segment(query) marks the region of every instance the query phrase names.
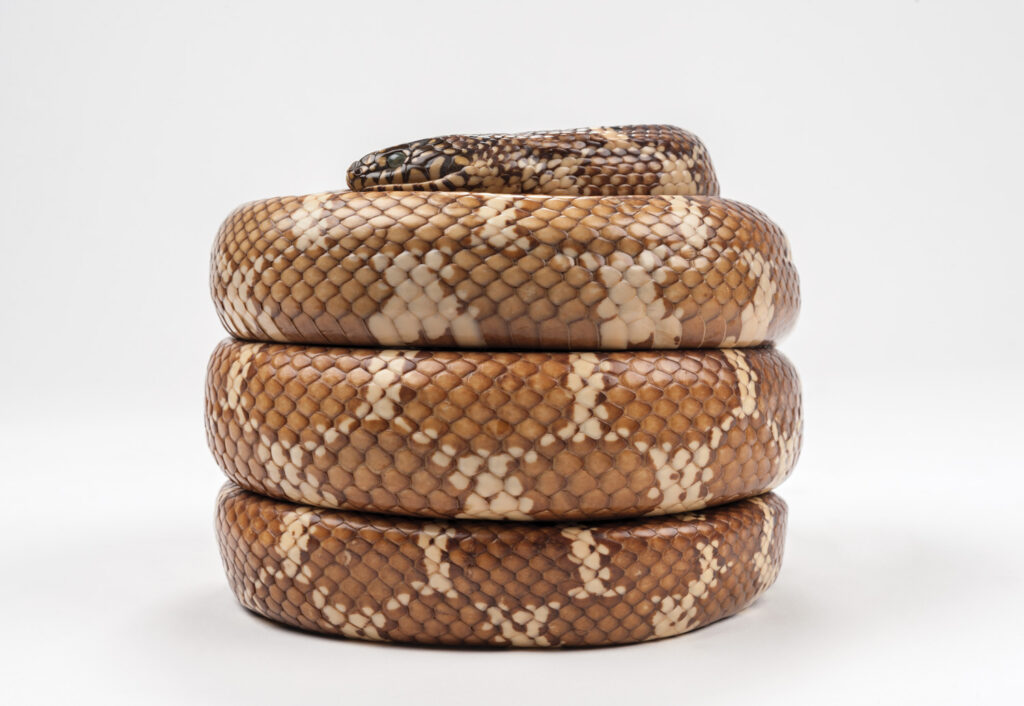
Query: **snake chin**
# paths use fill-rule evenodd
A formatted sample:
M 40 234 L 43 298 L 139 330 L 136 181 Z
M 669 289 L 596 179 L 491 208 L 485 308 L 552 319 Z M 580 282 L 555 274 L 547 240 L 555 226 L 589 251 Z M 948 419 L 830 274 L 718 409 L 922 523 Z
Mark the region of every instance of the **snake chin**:
M 442 179 L 419 181 L 404 179 L 397 181 L 395 175 L 371 173 L 365 176 L 354 175 L 350 172 L 348 178 L 348 187 L 354 191 L 451 191 L 466 190 L 459 187 L 464 182 L 460 176 L 456 174 Z

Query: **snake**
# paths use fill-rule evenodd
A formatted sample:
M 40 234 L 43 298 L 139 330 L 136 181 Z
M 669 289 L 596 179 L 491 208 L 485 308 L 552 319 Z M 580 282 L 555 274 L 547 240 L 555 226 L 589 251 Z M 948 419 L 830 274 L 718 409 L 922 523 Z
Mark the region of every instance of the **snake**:
M 773 344 L 790 330 L 799 309 L 799 282 L 785 235 L 763 212 L 723 197 L 706 148 L 692 133 L 667 125 L 636 125 L 513 134 L 448 135 L 371 152 L 348 168 L 349 190 L 263 199 L 240 206 L 225 219 L 213 244 L 210 283 L 217 314 L 231 337 L 216 347 L 207 370 L 205 417 L 208 445 L 229 479 L 218 500 L 218 539 L 230 583 L 242 605 L 268 618 L 308 630 L 363 639 L 438 644 L 574 646 L 636 642 L 683 633 L 744 609 L 775 580 L 781 560 L 786 507 L 771 491 L 791 473 L 801 450 L 802 412 L 797 372 Z

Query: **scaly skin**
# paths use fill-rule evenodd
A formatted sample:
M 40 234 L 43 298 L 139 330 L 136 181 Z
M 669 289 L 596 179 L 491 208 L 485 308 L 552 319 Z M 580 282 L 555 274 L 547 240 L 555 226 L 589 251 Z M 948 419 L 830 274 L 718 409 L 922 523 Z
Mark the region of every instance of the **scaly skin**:
M 431 183 L 393 184 L 403 190 L 342 192 L 266 199 L 241 206 L 222 225 L 213 251 L 211 285 L 220 318 L 232 336 L 253 340 L 344 346 L 502 348 L 561 350 L 624 350 L 754 346 L 777 339 L 791 327 L 799 307 L 799 286 L 784 234 L 762 213 L 742 204 L 708 195 L 680 195 L 718 190 L 703 148 L 695 141 L 671 156 L 659 151 L 664 142 L 643 142 L 656 129 L 640 126 L 621 133 L 599 128 L 593 134 L 625 146 L 606 157 L 597 154 L 570 171 L 557 158 L 539 159 L 550 152 L 546 139 L 579 133 L 529 133 L 521 148 L 533 157 L 512 160 L 527 165 L 513 177 L 506 162 L 481 163 L 472 151 L 470 165 Z M 562 194 L 635 188 L 641 195 L 533 195 L 422 191 L 459 177 L 471 188 L 469 169 L 496 171 L 481 178 L 492 191 L 533 185 Z M 410 147 L 405 176 L 360 172 L 351 177 L 356 184 L 390 178 L 426 176 L 441 157 Z M 655 186 L 647 176 L 658 165 L 665 169 Z M 618 185 L 622 165 L 636 171 Z M 395 149 L 366 160 L 375 165 Z
M 241 206 L 223 223 L 212 253 L 211 285 L 219 316 L 232 335 L 260 342 L 226 341 L 213 353 L 207 379 L 207 431 L 212 451 L 231 479 L 269 498 L 228 483 L 219 498 L 218 535 L 229 580 L 243 606 L 275 620 L 310 630 L 365 639 L 444 644 L 547 646 L 618 644 L 676 635 L 740 611 L 774 581 L 781 563 L 786 506 L 767 490 L 786 479 L 799 453 L 802 425 L 798 380 L 788 361 L 766 345 L 789 330 L 799 309 L 799 285 L 785 236 L 762 212 L 722 198 L 706 149 L 693 135 L 669 126 L 630 126 L 508 135 L 452 136 L 422 140 L 367 155 L 349 170 L 350 191 L 266 199 Z
M 399 190 L 404 191 L 461 191 L 511 194 L 520 193 L 583 196 L 640 195 L 717 195 L 718 183 L 706 149 L 697 136 L 676 127 L 663 125 L 641 125 L 511 134 L 453 135 L 415 141 L 368 154 L 348 168 L 348 185 L 355 191 Z M 397 157 L 401 163 L 391 168 L 389 161 Z
M 775 581 L 782 558 L 787 506 L 772 493 L 706 511 L 644 520 L 573 524 L 456 521 L 432 522 L 320 509 L 272 500 L 227 484 L 219 496 L 217 526 L 222 557 L 231 586 L 242 605 L 266 617 L 308 630 L 360 639 L 435 644 L 533 647 L 576 646 L 633 643 L 681 634 L 742 610 Z
M 332 508 L 416 516 L 528 520 L 588 520 L 668 514 L 707 507 L 765 492 L 785 480 L 798 458 L 802 425 L 799 382 L 789 361 L 772 349 L 614 353 L 537 353 L 348 349 L 224 341 L 212 355 L 207 382 L 206 427 L 211 450 L 230 479 L 250 490 L 280 499 Z

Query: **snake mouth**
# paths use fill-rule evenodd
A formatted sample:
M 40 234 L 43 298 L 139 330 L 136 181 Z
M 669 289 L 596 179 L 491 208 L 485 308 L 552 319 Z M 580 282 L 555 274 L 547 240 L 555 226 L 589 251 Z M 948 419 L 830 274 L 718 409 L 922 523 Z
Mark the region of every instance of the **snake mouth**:
M 350 169 L 347 180 L 350 189 L 357 191 L 444 191 L 457 189 L 464 181 L 457 171 L 440 178 L 432 178 L 421 169 L 413 168 L 405 173 L 392 173 L 377 171 Z
M 347 176 L 349 187 L 353 190 L 369 190 L 380 191 L 420 189 L 427 189 L 431 188 L 427 175 L 421 170 L 415 168 L 409 169 L 381 169 L 377 164 L 369 165 L 359 162 L 350 167 Z

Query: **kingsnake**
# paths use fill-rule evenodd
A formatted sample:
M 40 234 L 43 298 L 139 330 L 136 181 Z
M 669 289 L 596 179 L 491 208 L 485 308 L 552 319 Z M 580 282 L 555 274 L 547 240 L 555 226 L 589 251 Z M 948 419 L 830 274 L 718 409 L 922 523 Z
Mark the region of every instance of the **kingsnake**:
M 631 642 L 684 632 L 742 609 L 774 580 L 781 558 L 786 506 L 768 491 L 788 477 L 799 455 L 802 427 L 799 381 L 791 364 L 770 345 L 791 327 L 799 307 L 799 284 L 784 234 L 758 210 L 718 197 L 718 182 L 705 148 L 694 135 L 671 126 L 632 126 L 504 135 L 451 136 L 414 142 L 369 154 L 349 167 L 349 191 L 267 199 L 240 206 L 222 225 L 211 255 L 211 287 L 220 319 L 234 338 L 216 347 L 207 372 L 206 423 L 210 448 L 231 480 L 219 499 L 218 532 L 229 579 L 243 606 L 302 628 L 360 638 L 450 644 L 583 645 Z

